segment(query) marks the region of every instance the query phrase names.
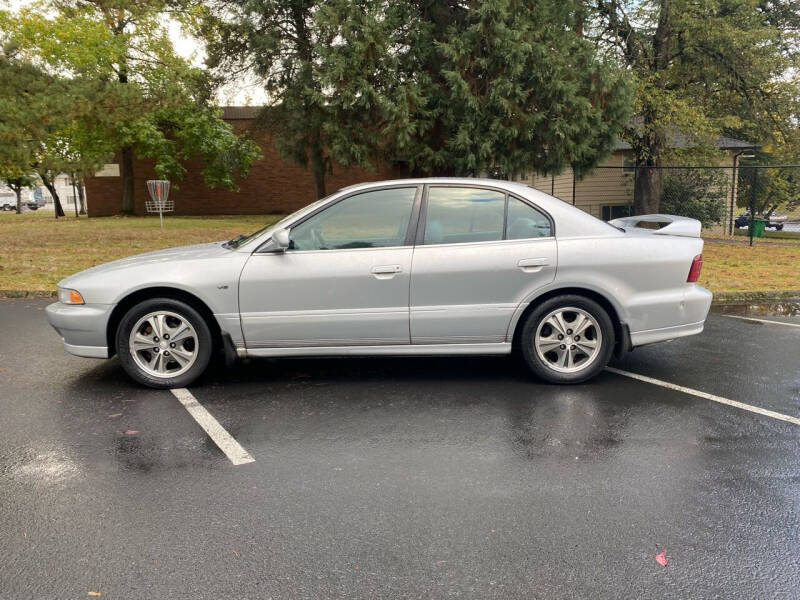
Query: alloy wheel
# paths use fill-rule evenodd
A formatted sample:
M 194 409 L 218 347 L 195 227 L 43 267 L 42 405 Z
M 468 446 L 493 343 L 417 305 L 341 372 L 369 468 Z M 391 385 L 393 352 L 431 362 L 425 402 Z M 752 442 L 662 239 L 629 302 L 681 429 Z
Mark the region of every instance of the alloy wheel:
M 199 346 L 197 332 L 185 317 L 173 312 L 165 311 L 156 311 L 148 314 L 139 319 L 131 331 L 129 339 L 129 350 L 137 366 L 148 375 L 160 378 L 169 378 L 178 376 L 189 370 L 197 359 Z
M 600 354 L 602 343 L 602 333 L 597 320 L 585 310 L 575 307 L 560 307 L 547 314 L 539 323 L 534 338 L 534 347 L 539 357 L 548 367 L 557 372 L 570 373 L 581 371 L 593 363 Z

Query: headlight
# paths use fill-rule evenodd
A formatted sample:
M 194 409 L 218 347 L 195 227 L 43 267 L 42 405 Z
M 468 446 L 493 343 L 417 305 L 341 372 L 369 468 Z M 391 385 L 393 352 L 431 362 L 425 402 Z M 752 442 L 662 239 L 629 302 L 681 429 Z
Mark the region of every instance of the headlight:
M 85 304 L 84 300 L 81 294 L 77 291 L 72 289 L 62 288 L 58 288 L 58 298 L 61 303 L 68 304 Z

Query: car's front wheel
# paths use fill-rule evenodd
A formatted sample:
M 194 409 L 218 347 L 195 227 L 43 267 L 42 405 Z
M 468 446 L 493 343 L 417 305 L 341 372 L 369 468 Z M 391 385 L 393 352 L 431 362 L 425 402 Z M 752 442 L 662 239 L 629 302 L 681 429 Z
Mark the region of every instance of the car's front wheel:
M 600 304 L 585 297 L 573 295 L 564 295 L 549 299 L 538 306 L 530 313 L 523 326 L 520 339 L 520 349 L 527 366 L 540 378 L 551 383 L 579 383 L 592 378 L 604 368 L 610 359 L 615 341 L 613 324 L 608 314 Z
M 116 349 L 122 368 L 136 381 L 147 386 L 157 388 L 174 388 L 187 386 L 201 375 L 208 365 L 212 352 L 212 334 L 205 320 L 194 308 L 183 302 L 167 298 L 145 300 L 131 308 L 121 319 L 116 336 Z

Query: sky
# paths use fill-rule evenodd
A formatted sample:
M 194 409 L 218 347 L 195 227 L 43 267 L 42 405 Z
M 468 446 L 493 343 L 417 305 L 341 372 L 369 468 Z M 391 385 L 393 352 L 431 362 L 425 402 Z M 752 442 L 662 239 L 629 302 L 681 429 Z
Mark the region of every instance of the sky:
M 228 84 L 217 91 L 216 100 L 220 106 L 233 105 L 251 105 L 260 106 L 266 102 L 266 95 L 262 87 L 251 81 L 242 81 Z M 185 34 L 179 23 L 171 19 L 167 26 L 171 41 L 177 53 L 197 66 L 202 68 L 205 55 L 202 42 Z M 12 11 L 31 4 L 36 0 L 0 0 L 0 8 L 10 8 Z

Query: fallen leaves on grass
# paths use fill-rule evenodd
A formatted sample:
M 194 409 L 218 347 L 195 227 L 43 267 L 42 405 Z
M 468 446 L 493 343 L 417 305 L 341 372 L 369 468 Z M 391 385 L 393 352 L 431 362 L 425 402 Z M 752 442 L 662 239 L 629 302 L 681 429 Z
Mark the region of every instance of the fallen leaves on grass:
M 699 283 L 713 292 L 760 291 L 795 290 L 800 289 L 800 245 L 762 245 L 754 247 L 706 240 L 703 250 L 704 263 Z
M 60 279 L 92 266 L 139 253 L 171 247 L 230 239 L 244 233 L 250 233 L 280 218 L 276 215 L 226 217 L 170 217 L 162 232 L 157 218 L 143 217 L 64 218 L 56 220 L 38 215 L 4 215 L 0 216 L 0 278 L 0 290 L 30 290 L 53 291 Z

